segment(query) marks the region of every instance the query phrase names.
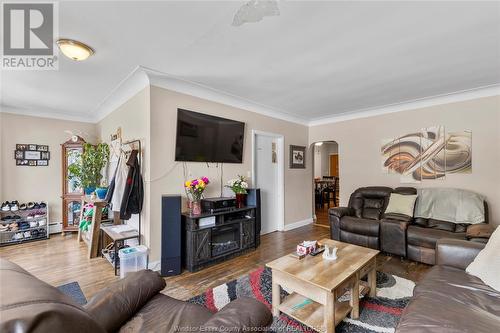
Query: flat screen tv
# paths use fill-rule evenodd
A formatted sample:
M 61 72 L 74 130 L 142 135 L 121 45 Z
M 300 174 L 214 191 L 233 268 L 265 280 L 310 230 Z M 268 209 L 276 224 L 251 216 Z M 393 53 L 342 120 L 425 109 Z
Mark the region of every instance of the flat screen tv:
M 242 163 L 245 123 L 182 109 L 178 109 L 177 118 L 177 127 L 175 161 L 206 162 Z

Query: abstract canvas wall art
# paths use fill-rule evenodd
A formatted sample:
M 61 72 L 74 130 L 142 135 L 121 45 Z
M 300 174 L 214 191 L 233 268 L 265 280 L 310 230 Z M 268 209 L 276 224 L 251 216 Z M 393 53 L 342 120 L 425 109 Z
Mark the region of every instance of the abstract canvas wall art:
M 392 139 L 388 139 L 382 140 L 382 146 L 381 150 L 382 160 L 382 171 L 389 173 L 395 173 L 400 174 L 401 182 L 408 183 L 413 183 L 433 179 L 444 179 L 446 174 L 455 173 L 471 173 L 472 167 L 472 136 L 470 131 L 463 131 L 446 133 L 444 126 L 433 126 Z

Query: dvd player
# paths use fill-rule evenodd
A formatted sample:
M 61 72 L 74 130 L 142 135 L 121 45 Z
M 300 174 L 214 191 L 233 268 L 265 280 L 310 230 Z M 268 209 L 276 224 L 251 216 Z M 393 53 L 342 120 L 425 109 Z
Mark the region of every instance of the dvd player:
M 236 206 L 236 200 L 235 198 L 225 197 L 219 197 L 215 198 L 206 198 L 201 200 L 201 205 L 203 213 L 204 212 L 208 212 L 212 213 L 224 211 L 234 209 Z

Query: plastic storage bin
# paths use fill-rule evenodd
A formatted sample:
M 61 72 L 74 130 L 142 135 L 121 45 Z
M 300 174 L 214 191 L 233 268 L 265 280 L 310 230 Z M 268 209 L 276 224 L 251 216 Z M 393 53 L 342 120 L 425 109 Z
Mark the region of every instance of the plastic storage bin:
M 120 266 L 120 278 L 124 278 L 128 273 L 138 271 L 143 269 L 147 269 L 148 253 L 148 248 L 143 245 L 136 246 L 125 248 L 119 250 Z

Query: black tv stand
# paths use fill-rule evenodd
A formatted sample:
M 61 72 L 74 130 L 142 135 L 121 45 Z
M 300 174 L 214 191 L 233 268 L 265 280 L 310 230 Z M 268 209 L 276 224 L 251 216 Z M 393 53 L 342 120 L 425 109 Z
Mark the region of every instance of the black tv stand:
M 224 211 L 209 213 L 204 213 L 194 216 L 187 213 L 182 213 L 182 226 L 183 230 L 182 245 L 182 256 L 183 266 L 191 272 L 197 271 L 203 268 L 229 259 L 250 251 L 256 249 L 260 243 L 260 206 L 256 205 L 248 205 L 242 208 L 236 208 Z M 256 203 L 261 203 L 259 199 Z

